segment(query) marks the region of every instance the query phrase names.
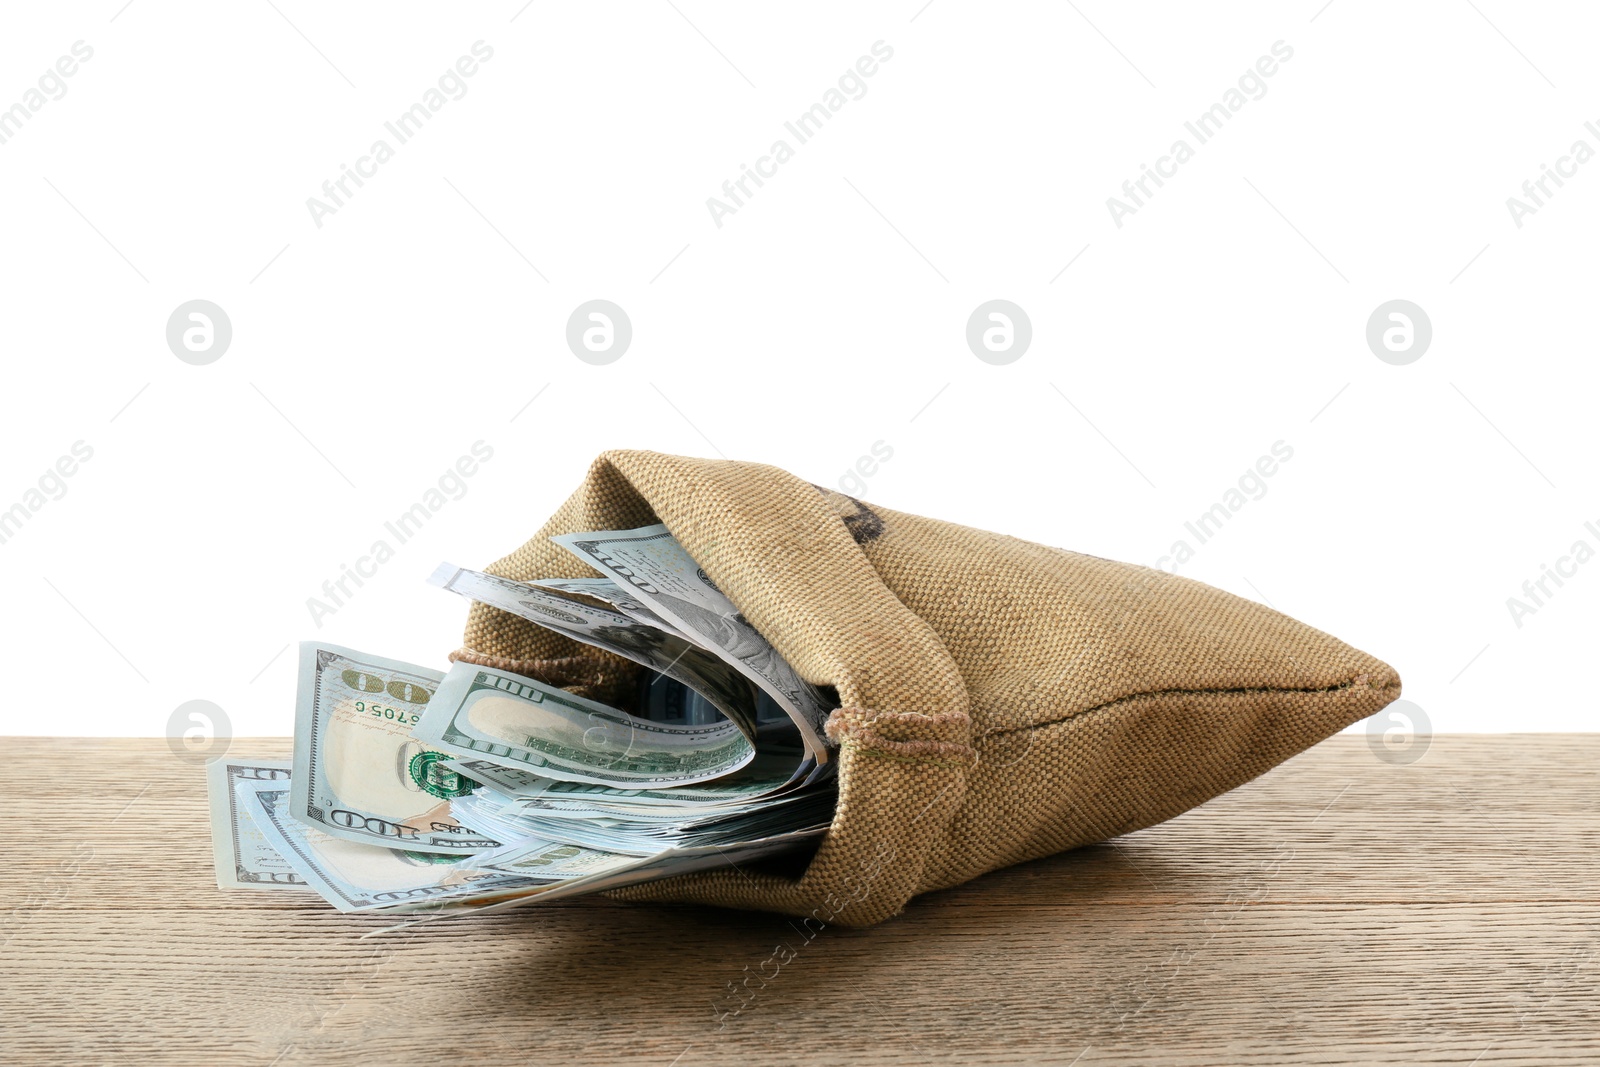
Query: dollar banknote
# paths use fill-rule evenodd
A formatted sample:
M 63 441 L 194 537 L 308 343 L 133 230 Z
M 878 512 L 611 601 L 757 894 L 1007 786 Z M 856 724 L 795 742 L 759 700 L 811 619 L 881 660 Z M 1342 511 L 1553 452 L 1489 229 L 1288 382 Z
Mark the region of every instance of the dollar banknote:
M 225 757 L 214 760 L 207 768 L 208 789 L 216 876 L 219 888 L 307 888 L 306 882 L 271 844 L 257 825 L 250 805 L 242 802 L 234 786 L 241 782 L 268 782 L 283 786 L 289 781 L 291 764 L 287 761 L 230 759 Z
M 748 682 L 718 656 L 672 633 L 617 611 L 578 602 L 542 587 L 447 564 L 441 564 L 429 579 L 432 584 L 528 620 L 585 644 L 605 649 L 684 684 L 704 696 L 751 740 L 757 736 L 757 695 Z
M 748 765 L 756 750 L 734 722 L 681 726 L 652 722 L 524 676 L 458 661 L 444 678 L 411 731 L 419 741 L 459 757 L 476 758 L 554 778 L 623 787 L 682 785 L 714 779 Z
M 540 792 L 545 785 L 558 781 L 530 771 L 501 765 L 484 759 L 470 758 L 458 758 L 448 762 L 446 766 L 459 774 L 477 781 L 507 795 L 518 794 L 525 790 Z M 582 788 L 604 789 L 608 787 L 583 783 Z
M 450 799 L 468 792 L 477 785 L 440 765 L 452 758 L 411 736 L 444 676 L 437 671 L 328 644 L 304 642 L 301 649 L 292 785 L 294 817 L 338 838 L 412 851 L 456 855 L 497 847 L 501 843 L 457 822 L 450 814 Z
M 594 892 L 748 860 L 811 845 L 826 829 L 832 798 L 812 790 L 800 790 L 784 802 L 749 810 L 712 812 L 697 810 L 664 820 L 605 816 L 586 829 L 576 819 L 547 821 L 541 828 L 555 830 L 559 836 L 540 835 L 538 820 L 507 819 L 504 826 L 507 845 L 461 857 L 397 849 L 335 837 L 294 817 L 288 765 L 280 760 L 236 760 L 212 770 L 214 812 L 228 809 L 215 803 L 225 792 L 232 795 L 230 815 L 215 814 L 214 833 L 223 838 L 235 824 L 249 826 L 259 837 L 257 868 L 281 879 L 276 884 L 314 889 L 342 912 L 453 912 L 482 910 Z M 494 812 L 512 806 L 510 799 L 482 789 L 452 801 L 456 805 L 480 801 Z M 628 790 L 638 796 L 675 794 L 680 789 Z M 232 862 L 219 859 L 219 871 Z
M 543 904 L 574 896 L 601 892 L 659 879 L 711 869 L 743 866 L 752 861 L 810 846 L 822 835 L 824 828 L 809 827 L 775 834 L 761 839 L 735 843 L 668 848 L 646 857 L 632 858 L 627 863 L 581 877 L 559 881 L 530 893 L 485 905 L 480 910 L 491 912 L 529 904 Z M 512 858 L 510 862 L 502 862 L 496 869 L 507 873 L 520 872 L 519 860 Z
M 588 848 L 575 844 L 529 838 L 514 842 L 499 849 L 476 855 L 469 862 L 474 869 L 531 878 L 561 880 L 576 879 L 610 872 L 634 864 L 637 858 Z
M 829 759 L 822 726 L 834 706 L 817 687 L 803 680 L 716 586 L 663 524 L 633 530 L 587 532 L 556 536 L 551 540 L 617 583 L 628 588 L 653 611 L 704 648 L 714 652 L 764 690 L 782 707 L 799 729 L 808 754 L 819 766 Z
M 292 816 L 291 789 L 282 781 L 241 782 L 237 790 L 256 804 L 255 819 L 270 843 L 296 870 L 305 882 L 341 911 L 414 910 L 468 902 L 493 900 L 546 885 L 551 880 L 483 870 L 461 865 L 459 857 L 397 849 L 335 837 Z
M 569 579 L 538 579 L 527 584 L 551 590 L 559 593 L 586 596 L 610 605 L 622 614 L 680 637 L 688 638 L 668 621 L 653 611 L 624 587 L 607 577 L 592 577 Z
M 434 584 L 640 664 L 633 691 L 618 697 L 629 711 L 585 698 L 525 675 L 458 661 L 448 673 L 315 641 L 302 644 L 293 761 L 221 759 L 208 771 L 218 885 L 314 889 L 341 910 L 455 912 L 567 897 L 813 846 L 830 824 L 838 792 L 819 726 L 831 707 L 830 694 L 802 680 L 660 525 L 637 531 L 605 531 L 557 539 L 602 576 L 525 583 L 447 565 L 435 572 Z
M 790 782 L 789 761 L 758 754 L 751 763 L 739 771 L 702 784 L 665 788 L 629 789 L 552 779 L 531 772 L 503 767 L 485 760 L 463 759 L 453 763 L 451 768 L 492 788 L 510 799 L 576 800 L 614 806 L 620 813 L 638 809 L 670 809 L 688 812 L 730 807 L 740 808 L 781 792 Z
M 832 797 L 815 791 L 801 791 L 747 805 L 698 810 L 641 808 L 622 810 L 587 799 L 510 798 L 485 789 L 452 802 L 458 818 L 491 831 L 509 841 L 524 839 L 564 841 L 603 851 L 644 857 L 670 847 L 753 840 L 791 829 L 826 823 L 832 810 Z

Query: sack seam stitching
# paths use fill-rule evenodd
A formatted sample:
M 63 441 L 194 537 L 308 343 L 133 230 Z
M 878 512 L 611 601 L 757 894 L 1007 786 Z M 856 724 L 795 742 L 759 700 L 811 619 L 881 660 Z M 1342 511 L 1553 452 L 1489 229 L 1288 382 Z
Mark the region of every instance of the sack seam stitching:
M 1341 692 L 1355 688 L 1359 685 L 1374 692 L 1400 691 L 1402 687 L 1397 683 L 1374 686 L 1365 682 L 1367 675 L 1359 675 L 1351 679 L 1334 685 L 1319 687 L 1225 687 L 1192 689 L 1174 688 L 1141 692 L 1124 696 L 1056 718 L 1034 723 L 985 732 L 976 736 L 974 741 L 1057 725 L 1123 704 L 1154 697 L 1177 696 L 1212 696 L 1258 694 L 1301 694 L 1310 695 Z

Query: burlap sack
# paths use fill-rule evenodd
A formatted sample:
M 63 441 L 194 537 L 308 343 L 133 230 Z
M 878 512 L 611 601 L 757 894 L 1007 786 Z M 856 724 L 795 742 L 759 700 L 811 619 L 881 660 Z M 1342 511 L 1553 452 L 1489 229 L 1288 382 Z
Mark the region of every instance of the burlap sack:
M 1152 826 L 1236 786 L 1399 697 L 1401 680 L 1387 664 L 1275 611 L 1185 578 L 865 504 L 763 464 L 683 458 L 641 451 L 610 451 L 595 460 L 583 485 L 530 541 L 487 569 L 516 580 L 593 574 L 548 537 L 576 531 L 634 528 L 662 521 L 722 590 L 808 681 L 836 687 L 842 704 L 826 727 L 838 748 L 839 801 L 830 832 L 804 873 L 728 868 L 619 890 L 626 899 L 698 902 L 810 916 L 822 923 L 865 926 L 896 915 L 915 894 L 961 883 L 990 870 Z M 497 610 L 473 604 L 459 657 L 498 665 L 598 696 L 623 690 L 637 667 Z

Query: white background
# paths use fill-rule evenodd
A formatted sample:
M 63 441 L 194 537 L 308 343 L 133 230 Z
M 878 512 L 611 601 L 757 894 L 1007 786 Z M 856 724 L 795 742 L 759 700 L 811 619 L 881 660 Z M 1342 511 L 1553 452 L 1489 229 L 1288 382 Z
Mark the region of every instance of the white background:
M 0 509 L 16 504 L 78 440 L 94 454 L 0 551 L 9 678 L 1 733 L 160 735 L 182 701 L 215 700 L 241 735 L 291 732 L 296 642 L 310 636 L 436 666 L 458 642 L 466 604 L 423 583 L 440 559 L 482 566 L 527 538 L 609 446 L 761 460 L 831 484 L 880 440 L 894 452 L 858 494 L 875 503 L 1151 565 L 1278 440 L 1294 457 L 1178 572 L 1277 607 L 1393 663 L 1436 731 L 1588 730 L 1600 561 L 1583 567 L 1518 628 L 1506 604 L 1600 520 L 1594 485 L 1594 259 L 1600 160 L 1582 168 L 1519 229 L 1505 203 L 1600 119 L 1592 8 L 1501 3 L 1157 5 L 806 4 L 784 9 L 683 0 L 607 5 L 186 4 L 115 1 L 7 9 L 0 38 L 0 108 L 14 105 L 80 39 L 94 56 L 0 148 L 5 376 Z M 306 605 L 480 439 L 494 458 L 320 628 Z M 305 203 L 357 158 L 480 39 L 494 58 L 319 229 Z M 1016 301 L 1032 319 L 1032 347 L 1006 367 L 981 363 L 964 341 L 968 315 L 993 297 Z M 1371 311 L 1395 297 L 1417 302 L 1433 321 L 1432 347 L 1410 366 L 1381 363 L 1364 340 Z M 232 320 L 232 347 L 207 367 L 181 363 L 165 343 L 168 315 L 196 297 L 217 302 Z M 618 362 L 592 367 L 566 348 L 566 318 L 593 297 L 625 307 L 635 338 Z M 784 130 L 881 39 L 894 53 L 809 144 Z M 1294 54 L 1208 144 L 1184 131 L 1281 39 Z M 1196 155 L 1119 229 L 1105 201 L 1183 136 Z M 705 202 L 782 137 L 796 154 L 719 229 Z

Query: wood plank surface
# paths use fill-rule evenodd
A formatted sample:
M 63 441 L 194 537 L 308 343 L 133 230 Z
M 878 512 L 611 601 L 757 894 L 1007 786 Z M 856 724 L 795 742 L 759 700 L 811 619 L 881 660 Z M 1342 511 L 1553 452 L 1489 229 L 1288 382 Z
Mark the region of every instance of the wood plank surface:
M 1437 735 L 1422 760 L 1403 767 L 1380 761 L 1360 736 L 1337 736 L 1244 787 L 1165 824 L 1098 846 L 1016 867 L 914 901 L 903 916 L 870 930 L 824 929 L 808 938 L 782 916 L 590 899 L 438 921 L 338 914 L 311 893 L 218 890 L 213 883 L 203 770 L 178 760 L 161 740 L 8 738 L 11 771 L 0 799 L 0 967 L 0 1063 L 164 1063 L 206 1065 L 611 1063 L 687 1067 L 691 1064 L 1329 1064 L 1600 1065 L 1600 735 Z M 285 756 L 287 739 L 234 740 L 233 755 Z M 779 942 L 794 958 L 773 973 Z

